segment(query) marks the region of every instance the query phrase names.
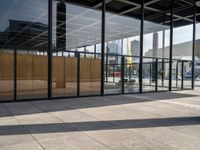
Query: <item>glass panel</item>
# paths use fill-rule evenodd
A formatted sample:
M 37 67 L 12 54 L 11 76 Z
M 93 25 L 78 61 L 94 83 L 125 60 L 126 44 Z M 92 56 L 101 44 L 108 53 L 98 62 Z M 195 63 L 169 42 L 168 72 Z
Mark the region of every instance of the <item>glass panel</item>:
M 192 61 L 184 61 L 183 64 L 183 89 L 191 89 L 192 87 L 192 70 L 191 72 L 192 68 L 191 69 L 192 65 Z
M 194 71 L 195 81 L 195 89 L 199 91 L 200 91 L 200 23 L 197 23 L 196 26 L 196 41 L 195 45 L 196 43 L 195 48 L 195 66 L 194 70 L 196 71 Z M 197 21 L 199 22 L 200 21 L 200 17 L 197 17 Z
M 28 99 L 39 98 L 43 98 L 47 97 L 47 88 L 48 66 L 47 68 L 48 64 L 47 56 L 42 54 L 43 55 L 40 55 L 36 53 L 34 55 L 33 51 L 28 53 L 29 54 L 25 54 L 24 51 L 19 51 L 18 49 L 17 56 L 17 98 L 20 99 Z
M 144 57 L 143 62 L 144 60 L 143 67 L 143 77 L 144 83 L 143 81 L 144 88 L 143 86 L 143 91 L 155 91 L 156 81 L 157 79 L 158 85 L 157 90 L 160 91 L 167 90 L 168 88 L 168 82 L 166 77 L 168 72 L 169 66 L 165 64 L 165 59 L 163 58 L 169 58 L 169 43 L 170 35 L 169 14 L 162 13 L 163 10 L 168 11 L 166 10 L 170 11 L 170 2 L 166 0 L 162 0 L 158 1 L 152 1 L 145 3 L 145 5 L 149 5 L 149 7 L 157 8 L 156 10 L 154 9 L 150 9 L 147 7 L 144 8 L 144 34 L 143 55 Z M 156 64 L 156 59 L 154 58 L 157 58 L 158 64 Z M 156 13 L 157 15 L 154 14 Z
M 127 56 L 126 58 L 125 56 L 125 61 L 124 65 L 125 63 L 124 70 L 124 78 L 125 80 L 124 85 L 125 83 L 124 88 L 124 92 L 127 93 L 135 93 L 139 92 L 139 57 L 135 57 Z
M 138 12 L 140 12 L 140 4 L 133 5 L 129 6 L 129 4 L 125 1 L 121 1 L 117 0 L 115 1 L 106 1 L 106 29 L 105 38 L 106 42 L 105 61 L 104 69 L 105 78 L 104 82 L 105 86 L 104 93 L 107 94 L 117 94 L 122 93 L 122 82 L 121 78 L 122 72 L 122 66 L 124 69 L 124 92 L 129 93 L 138 92 L 138 78 L 138 66 L 139 60 L 133 56 L 139 56 L 140 52 L 140 20 L 135 18 L 138 18 Z M 122 55 L 126 55 L 125 60 L 125 65 L 123 67 L 121 63 Z M 130 7 L 135 10 L 134 11 L 128 8 Z M 117 6 L 114 10 L 113 6 Z M 133 81 L 137 80 L 134 84 Z M 132 59 L 132 62 L 128 61 Z
M 0 49 L 0 101 L 5 100 L 13 100 L 14 84 L 14 80 L 13 82 L 14 76 L 14 59 L 13 50 L 8 50 Z
M 86 48 L 86 52 L 93 52 L 94 54 L 94 50 L 95 46 L 94 45 L 92 46 L 87 46 Z
M 184 3 L 183 8 L 179 10 L 175 8 L 179 8 L 175 4 L 174 19 L 173 40 L 173 50 L 172 55 L 173 53 L 173 59 L 176 59 L 178 62 L 177 67 L 180 68 L 180 69 L 178 69 L 178 74 L 177 79 L 176 79 L 178 83 L 181 82 L 180 79 L 182 80 L 183 78 L 183 87 L 181 88 L 188 88 L 189 85 L 191 90 L 192 74 L 192 70 L 190 65 L 185 63 L 181 66 L 180 66 L 182 62 L 188 62 L 192 60 L 192 55 L 193 41 L 192 43 L 193 37 L 193 19 L 191 13 L 192 8 L 193 10 L 193 4 L 188 3 Z M 178 0 L 176 2 L 180 3 L 182 1 Z M 178 84 L 178 88 L 180 88 L 181 84 Z M 181 74 L 182 72 L 181 68 L 182 70 L 183 68 L 183 74 Z M 179 75 L 184 75 L 180 77 L 179 76 Z M 174 76 L 171 77 L 174 78 Z
M 169 81 L 168 77 L 169 71 L 169 59 L 158 59 L 158 70 L 157 74 L 158 73 L 157 77 L 159 78 L 157 80 L 158 84 L 158 91 L 167 91 L 168 89 Z
M 1 19 L 0 28 L 0 37 L 1 57 L 2 61 L 0 65 L 2 66 L 2 63 L 6 65 L 5 68 L 0 67 L 3 71 L 1 77 L 1 81 L 2 79 L 7 80 L 2 84 L 8 83 L 2 88 L 0 88 L 0 93 L 6 93 L 6 99 L 11 99 L 13 90 L 13 56 L 12 51 L 15 50 L 17 51 L 17 99 L 26 99 L 43 98 L 47 98 L 47 61 L 48 39 L 48 0 L 36 0 L 32 1 L 22 0 L 0 0 L 0 21 Z M 4 53 L 2 56 L 2 52 Z
M 101 77 L 100 79 L 101 66 L 101 56 L 92 54 L 95 52 L 101 52 L 101 11 L 94 10 L 80 5 L 76 5 L 55 0 L 53 2 L 53 52 L 54 56 L 52 60 L 53 61 L 53 65 L 52 69 L 53 73 L 53 78 L 52 82 L 53 90 L 53 97 L 58 97 L 77 96 L 78 83 L 77 78 L 79 75 L 80 82 L 80 95 L 100 95 L 100 85 Z M 80 61 L 79 74 L 78 73 L 78 51 L 80 54 Z M 88 5 L 94 2 L 87 2 Z M 59 57 L 59 52 L 61 54 Z
M 193 26 L 191 25 L 187 25 L 183 26 L 174 28 L 173 39 L 173 59 L 177 59 L 192 60 L 192 46 L 193 30 Z M 181 38 L 184 37 L 186 38 Z
M 143 72 L 142 70 L 143 76 L 143 83 L 142 87 L 143 85 L 142 89 L 143 87 L 143 92 L 154 91 L 155 91 L 156 87 L 155 88 L 156 82 L 156 60 L 151 58 L 143 58 Z
M 87 54 L 85 55 L 81 55 L 80 62 L 80 94 L 81 96 L 86 95 L 100 95 L 101 85 L 101 58 L 99 57 L 98 56 L 95 60 L 93 54 Z
M 77 94 L 77 57 L 74 57 L 74 53 L 70 53 L 64 52 L 62 56 L 53 56 L 52 59 L 52 84 L 52 92 L 54 97 L 59 97 L 72 96 L 76 96 Z
M 182 84 L 182 61 L 178 60 L 173 60 L 172 63 L 172 90 L 181 90 Z
M 120 93 L 122 92 L 122 88 L 121 71 L 121 56 L 115 55 L 105 55 L 106 57 L 105 56 L 106 62 L 104 68 L 105 68 L 104 75 L 105 73 L 104 92 L 106 94 L 115 94 Z

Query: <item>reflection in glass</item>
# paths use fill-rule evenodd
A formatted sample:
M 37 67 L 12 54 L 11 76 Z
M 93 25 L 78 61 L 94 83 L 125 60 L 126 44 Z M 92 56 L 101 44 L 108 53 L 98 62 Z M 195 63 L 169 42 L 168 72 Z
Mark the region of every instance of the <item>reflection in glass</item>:
M 140 53 L 140 20 L 136 19 L 133 17 L 122 16 L 111 13 L 108 11 L 112 11 L 109 7 L 116 2 L 113 1 L 109 3 L 107 3 L 107 7 L 108 9 L 106 13 L 106 31 L 105 36 L 106 44 L 105 42 L 106 47 L 105 56 L 105 63 L 104 68 L 105 68 L 104 72 L 105 76 L 104 83 L 105 86 L 104 91 L 105 94 L 117 94 L 122 93 L 122 83 L 124 83 L 124 92 L 127 93 L 133 93 L 138 92 L 139 88 L 138 81 L 139 51 Z M 128 56 L 124 58 L 124 66 L 122 66 L 122 56 L 120 55 L 124 55 Z M 140 7 L 137 7 L 138 11 L 140 11 Z M 124 73 L 124 77 L 122 77 L 123 75 L 123 71 Z M 122 81 L 122 78 L 124 78 L 124 81 Z M 133 81 L 138 80 L 135 82 Z
M 47 65 L 48 35 L 48 0 L 36 0 L 32 1 L 22 0 L 2 0 L 0 3 L 0 16 L 1 20 L 0 27 L 0 47 L 2 48 L 1 53 L 2 57 L 6 59 L 0 64 L 6 64 L 9 71 L 5 71 L 5 67 L 3 70 L 4 77 L 7 77 L 6 81 L 8 84 L 8 86 L 4 86 L 0 91 L 8 91 L 13 92 L 14 85 L 12 80 L 14 76 L 13 70 L 14 62 L 14 58 L 9 56 L 14 52 L 11 51 L 15 50 L 17 54 L 16 61 L 17 61 L 16 65 L 17 93 L 17 99 L 22 99 L 47 98 L 47 69 L 48 63 Z
M 200 89 L 200 23 L 197 23 L 196 26 L 196 34 L 195 49 L 195 60 L 194 75 L 195 81 L 194 83 L 195 89 L 198 89 L 196 90 Z
M 192 61 L 193 43 L 193 19 L 187 19 L 179 20 L 181 19 L 176 20 L 174 19 L 173 39 L 173 50 L 172 54 L 173 59 L 178 59 L 178 63 L 177 65 L 181 70 L 180 76 L 181 74 L 181 85 L 182 89 L 191 89 L 192 77 L 192 66 L 190 62 Z M 178 15 L 184 14 L 184 16 L 188 16 L 191 15 L 187 8 L 191 7 L 191 11 L 193 8 L 188 2 L 187 4 L 183 4 L 186 8 L 182 10 L 177 10 L 175 9 L 174 13 L 174 17 L 176 17 Z M 172 72 L 174 69 L 176 68 L 172 68 Z
M 143 76 L 143 91 L 154 91 L 156 90 L 161 91 L 168 90 L 169 80 L 168 76 L 169 74 L 169 66 L 168 64 L 170 40 L 170 21 L 169 19 L 170 13 L 163 13 L 164 10 L 170 10 L 171 6 L 170 2 L 166 0 L 159 0 L 158 2 L 154 3 L 154 1 L 151 1 L 149 6 L 156 7 L 158 11 L 150 9 L 146 7 L 144 9 L 144 29 L 143 50 L 143 57 L 144 55 L 143 64 L 143 71 L 144 69 Z M 155 88 L 156 84 L 157 82 L 157 88 Z M 158 15 L 154 15 L 155 12 Z
M 0 49 L 0 101 L 5 100 L 13 100 L 14 95 L 13 91 L 14 93 L 14 59 L 13 50 L 8 50 Z
M 169 87 L 168 89 L 169 81 L 169 76 L 168 78 L 169 72 L 169 59 L 165 59 L 161 58 L 163 59 L 158 59 L 158 65 L 157 63 L 158 67 L 157 78 L 158 86 L 157 90 L 160 91 L 168 91 Z
M 124 77 L 125 81 L 124 90 L 125 93 L 135 93 L 139 92 L 139 58 L 137 57 L 127 56 L 126 58 L 125 56 L 124 71 Z
M 76 96 L 79 91 L 80 96 L 85 95 L 100 95 L 100 82 L 101 84 L 100 72 L 101 56 L 96 53 L 101 53 L 101 11 L 99 11 L 63 2 L 53 1 L 53 58 L 52 77 L 53 97 L 57 97 Z M 79 84 L 77 79 L 79 76 Z M 78 85 L 80 86 L 78 91 Z M 60 53 L 62 55 L 57 55 Z M 80 56 L 80 58 L 77 57 Z

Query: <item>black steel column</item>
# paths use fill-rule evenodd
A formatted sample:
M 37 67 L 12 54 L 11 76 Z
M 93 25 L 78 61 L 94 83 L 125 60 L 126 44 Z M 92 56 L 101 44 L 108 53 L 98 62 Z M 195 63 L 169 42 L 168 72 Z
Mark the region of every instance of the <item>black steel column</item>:
M 176 77 L 176 89 L 178 86 L 178 79 L 179 81 L 178 77 L 179 67 L 179 61 L 177 61 L 176 68 L 176 74 L 175 79 Z
M 126 62 L 126 67 L 128 67 L 129 80 L 131 80 L 131 74 L 132 62 L 131 65 L 127 65 L 127 64 Z
M 152 75 L 152 63 L 148 64 L 150 65 L 149 74 L 149 84 L 151 87 Z
M 51 99 L 52 97 L 52 11 L 53 7 L 52 0 L 49 0 L 48 3 L 48 99 Z
M 156 66 L 157 68 L 156 60 L 157 62 L 158 52 L 158 34 L 159 33 L 155 32 L 153 34 L 153 57 L 157 59 L 155 60 L 153 60 L 152 67 L 152 80 L 150 81 L 155 82 L 155 86 L 157 86 L 156 81 L 157 83 L 157 70 Z M 157 87 L 155 87 L 155 91 L 157 91 Z
M 173 45 L 173 29 L 174 25 L 173 21 L 174 9 L 174 0 L 171 0 L 171 14 L 170 18 L 171 16 L 170 21 L 170 43 L 169 58 L 169 91 L 173 90 L 172 89 L 172 59 Z
M 86 46 L 84 46 L 84 58 L 86 58 Z
M 96 43 L 94 46 L 94 57 L 96 60 Z
M 113 79 L 113 83 L 115 83 L 115 78 L 114 71 L 115 73 L 114 67 L 114 63 L 113 66 L 113 71 L 112 69 L 113 73 L 112 71 Z
M 139 63 L 140 61 L 139 68 L 139 86 L 140 84 L 139 88 L 139 92 L 142 93 L 142 78 L 143 74 L 142 76 L 143 66 L 143 39 L 144 25 L 144 0 L 141 0 L 141 17 L 140 32 L 140 58 Z
M 121 59 L 121 76 L 122 90 L 122 94 L 124 94 L 124 56 L 122 56 Z
M 77 52 L 77 96 L 80 96 L 80 54 L 81 53 Z
M 106 46 L 107 44 L 106 49 L 106 56 L 105 54 L 106 58 L 106 63 L 105 70 L 106 72 L 105 71 L 106 79 L 105 77 L 107 83 L 108 81 L 108 59 L 109 55 L 108 52 L 109 54 L 108 41 L 107 43 Z M 118 60 L 118 59 L 117 58 L 117 60 Z
M 101 41 L 101 94 L 103 97 L 104 93 L 104 64 L 105 48 L 105 15 L 106 7 L 105 0 L 102 0 L 102 26 Z
M 155 75 L 155 91 L 158 91 L 158 58 L 156 58 L 155 67 L 156 72 Z
M 17 99 L 17 51 L 18 50 L 14 49 L 14 75 L 13 73 L 14 77 L 14 96 L 13 94 L 14 98 L 13 96 L 15 102 Z
M 164 87 L 164 83 L 165 71 L 165 61 L 166 60 L 162 59 L 162 75 L 161 73 L 162 79 L 162 87 Z
M 192 56 L 192 88 L 194 91 L 194 87 L 195 77 L 194 79 L 195 73 L 195 56 L 196 42 L 196 4 L 194 1 L 194 9 L 192 10 L 194 10 L 193 14 L 194 12 L 193 17 L 193 41 Z
M 181 69 L 182 67 L 181 74 L 181 90 L 185 89 L 184 88 L 184 61 L 182 61 L 181 64 Z

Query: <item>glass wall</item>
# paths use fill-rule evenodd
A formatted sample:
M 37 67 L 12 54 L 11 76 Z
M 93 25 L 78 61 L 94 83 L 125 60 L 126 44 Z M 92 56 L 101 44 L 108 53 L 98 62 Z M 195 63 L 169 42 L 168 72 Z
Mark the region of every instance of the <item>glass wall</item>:
M 33 51 L 28 54 L 25 53 L 25 51 L 19 51 L 18 49 L 17 56 L 17 81 L 17 99 L 27 99 L 42 98 L 46 98 L 47 96 L 47 85 L 48 69 L 47 54 L 43 54 L 43 53 L 40 55 L 33 52 Z
M 169 14 L 164 13 L 161 11 L 169 9 L 170 7 L 170 3 L 169 3 L 165 0 L 160 0 L 158 3 L 155 1 L 145 3 L 145 6 L 149 6 L 150 7 L 145 7 L 144 12 L 144 28 L 143 49 L 143 91 L 146 92 L 159 90 L 158 91 L 168 90 L 169 80 L 167 76 L 168 76 L 169 65 L 169 42 L 170 36 L 169 27 L 170 29 L 169 20 Z M 155 5 L 157 9 L 150 9 L 151 7 L 155 7 Z M 152 15 L 156 12 L 156 10 L 158 15 Z
M 105 26 L 106 24 L 105 36 L 106 40 L 105 63 L 104 71 L 105 77 L 104 83 L 105 87 L 104 92 L 106 94 L 118 94 L 123 92 L 126 93 L 134 93 L 139 91 L 139 63 L 140 41 L 140 20 L 135 18 L 138 18 L 138 11 L 140 15 L 140 4 L 131 4 L 131 7 L 137 11 L 136 15 L 132 9 L 125 10 L 127 7 L 127 3 L 119 0 L 115 1 L 111 1 L 106 3 L 106 21 Z M 113 5 L 118 6 L 112 9 Z M 126 57 L 122 58 L 122 56 L 123 55 Z M 116 14 L 117 11 L 120 14 Z M 124 89 L 121 88 L 124 87 Z
M 60 97 L 73 96 L 77 96 L 77 63 L 78 61 L 76 57 L 74 57 L 74 53 L 63 52 L 61 56 L 53 56 L 52 59 L 52 93 L 54 97 Z M 52 53 L 55 54 L 57 53 Z
M 200 89 L 200 23 L 199 23 L 197 23 L 196 26 L 196 34 L 195 49 L 195 65 L 194 70 L 195 84 L 194 83 L 195 89 L 199 91 Z M 199 22 L 200 20 L 199 16 L 198 18 L 197 16 L 197 21 Z
M 101 53 L 101 49 L 99 49 L 101 46 L 101 11 L 94 10 L 86 7 L 70 3 L 65 3 L 54 0 L 53 3 L 53 55 L 52 63 L 53 61 L 52 72 L 52 89 L 53 97 L 81 96 L 86 95 L 100 95 L 100 91 L 101 75 L 100 77 L 101 69 L 101 56 L 96 54 L 98 48 L 98 53 Z M 62 54 L 60 56 L 56 55 L 60 53 Z
M 97 58 L 94 58 L 95 55 L 93 54 L 86 54 L 86 56 L 82 55 L 80 59 L 80 94 L 81 96 L 90 95 L 100 95 L 101 84 L 101 58 L 100 54 L 99 57 L 97 54 Z
M 192 63 L 193 39 L 193 18 L 187 18 L 187 16 L 191 16 L 191 12 L 187 9 L 189 8 L 193 9 L 193 5 L 189 3 L 184 3 L 185 7 L 184 9 L 175 9 L 179 6 L 175 6 L 174 17 L 173 41 L 173 45 L 172 58 L 177 60 L 173 60 L 174 65 L 172 67 L 172 86 L 174 90 L 189 89 L 191 89 L 192 81 Z M 181 16 L 183 13 L 186 18 L 181 19 L 177 16 Z
M 0 89 L 0 93 L 2 93 L 2 97 L 0 96 L 2 100 L 12 99 L 14 84 L 13 86 L 14 68 L 13 50 L 17 51 L 16 52 L 16 75 L 17 99 L 26 99 L 47 98 L 47 69 L 48 63 L 47 65 L 48 25 L 48 0 L 36 0 L 32 1 L 22 0 L 1 0 L 0 5 L 0 16 L 1 20 L 0 27 L 0 31 L 1 61 L 0 81 L 3 82 Z M 2 67 L 7 64 L 6 68 Z
M 170 54 L 170 12 L 172 8 L 170 1 L 166 0 L 145 1 L 144 6 L 144 14 L 143 51 L 143 55 L 140 57 L 141 23 L 141 2 L 138 1 L 106 0 L 105 33 L 104 81 L 101 81 L 101 63 L 102 58 L 101 54 L 102 32 L 102 1 L 95 0 L 89 1 L 84 1 L 68 0 L 70 1 L 53 0 L 52 16 L 52 37 L 48 37 L 49 33 L 48 18 L 48 0 L 36 0 L 32 1 L 22 0 L 1 0 L 0 5 L 0 101 L 7 100 L 37 99 L 46 98 L 48 93 L 51 94 L 48 90 L 48 79 L 52 81 L 52 97 L 67 97 L 97 95 L 101 95 L 101 82 L 104 82 L 104 94 L 138 93 L 140 88 L 139 75 L 142 77 L 142 92 L 148 92 L 165 91 L 169 90 L 169 82 L 170 71 L 172 72 L 172 90 L 191 89 L 192 85 L 192 60 L 193 20 L 192 16 L 193 12 L 193 3 L 180 0 L 174 1 L 173 32 L 172 55 L 172 70 L 170 70 Z M 198 22 L 197 27 L 194 75 L 195 77 L 195 86 L 200 86 L 199 81 L 199 60 L 200 56 L 199 51 L 199 32 L 200 26 Z M 52 59 L 48 59 L 49 45 L 48 40 L 52 40 Z M 48 60 L 52 60 L 52 72 L 48 71 Z M 138 72 L 141 65 L 143 69 Z M 142 64 L 140 64 L 140 58 L 142 58 Z M 48 74 L 50 73 L 50 79 Z
M 0 49 L 0 101 L 5 100 L 13 100 L 14 96 L 14 64 L 14 59 L 13 50 L 10 50 Z M 2 28 L 2 26 L 0 26 L 1 30 Z

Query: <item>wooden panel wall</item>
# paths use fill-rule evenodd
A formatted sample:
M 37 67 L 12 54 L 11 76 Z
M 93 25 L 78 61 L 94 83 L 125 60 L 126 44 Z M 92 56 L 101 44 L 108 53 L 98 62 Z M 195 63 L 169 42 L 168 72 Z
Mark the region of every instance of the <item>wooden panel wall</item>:
M 77 82 L 77 58 L 74 58 L 70 57 L 72 58 L 68 57 L 70 58 L 65 58 L 65 72 L 66 82 Z
M 54 88 L 65 88 L 65 61 L 64 57 L 58 57 L 54 56 L 52 59 L 52 81 L 56 83 Z
M 81 82 L 85 82 L 91 79 L 91 72 L 90 74 L 91 70 L 91 59 L 80 58 L 80 80 Z
M 13 59 L 14 61 L 14 56 L 13 54 L 9 54 L 8 52 L 8 54 L 0 53 L 0 80 L 13 80 L 13 73 L 14 65 L 13 61 L 14 63 Z
M 13 99 L 14 83 L 14 55 L 11 53 L 6 54 L 2 53 L 0 53 L 0 100 L 11 100 Z
M 31 92 L 31 91 L 47 90 L 48 74 L 48 68 L 47 63 L 48 65 L 47 56 L 34 55 L 22 54 L 18 54 L 17 57 L 17 88 L 18 96 L 25 94 L 27 93 L 19 93 L 22 92 L 27 91 Z
M 101 65 L 101 61 L 98 59 L 85 58 L 81 58 L 80 61 L 80 94 L 83 95 L 91 95 L 100 94 L 100 85 L 101 77 L 100 79 L 101 73 L 100 75 L 101 69 L 100 71 Z
M 48 71 L 48 56 L 33 55 L 23 54 L 17 54 L 17 85 L 18 91 L 34 90 L 47 89 Z M 53 88 L 58 89 L 64 88 L 69 89 L 73 87 L 76 89 L 77 75 L 77 57 L 61 57 L 53 56 L 52 60 L 52 76 Z M 80 60 L 80 82 L 100 82 L 100 68 L 101 63 L 100 59 L 82 58 Z M 4 54 L 0 53 L 0 81 L 13 79 L 13 54 Z

